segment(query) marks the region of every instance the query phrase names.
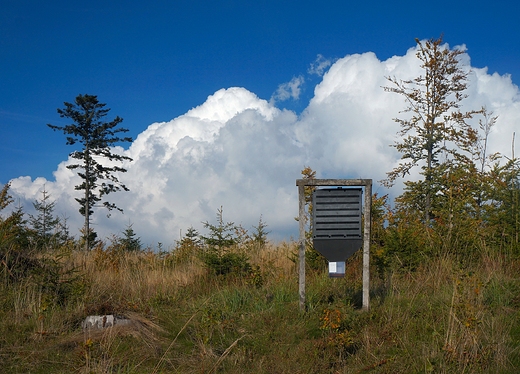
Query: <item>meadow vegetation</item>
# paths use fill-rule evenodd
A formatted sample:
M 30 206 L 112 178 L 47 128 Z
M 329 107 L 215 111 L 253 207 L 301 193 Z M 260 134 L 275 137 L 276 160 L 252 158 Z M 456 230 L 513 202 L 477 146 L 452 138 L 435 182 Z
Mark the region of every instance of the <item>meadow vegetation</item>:
M 216 224 L 206 223 L 208 234 L 202 235 L 192 229 L 169 251 L 130 248 L 118 237 L 108 243 L 98 242 L 93 250 L 85 251 L 83 245 L 72 240 L 42 248 L 22 240 L 14 222 L 2 218 L 0 304 L 0 360 L 3 373 L 418 373 L 514 373 L 520 366 L 520 261 L 518 244 L 505 236 L 492 243 L 481 234 L 480 242 L 473 238 L 474 247 L 461 247 L 462 237 L 448 242 L 442 230 L 425 230 L 422 223 L 380 225 L 392 212 L 384 209 L 384 199 L 374 196 L 371 307 L 368 313 L 361 310 L 362 277 L 360 252 L 348 260 L 344 279 L 330 279 L 320 261 L 308 261 L 306 312 L 301 312 L 298 305 L 297 246 L 296 242 L 268 243 L 265 223 L 260 222 L 253 233 L 224 221 L 220 209 Z M 132 325 L 116 326 L 97 331 L 83 331 L 81 323 L 87 315 L 115 314 L 133 320 Z M 309 246 L 309 259 L 317 256 Z

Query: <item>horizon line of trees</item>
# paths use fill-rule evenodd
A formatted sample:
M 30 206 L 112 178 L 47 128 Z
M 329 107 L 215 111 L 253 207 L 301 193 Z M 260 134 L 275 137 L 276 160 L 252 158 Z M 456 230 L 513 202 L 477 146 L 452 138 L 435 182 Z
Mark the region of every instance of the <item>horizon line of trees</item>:
M 56 201 L 51 199 L 50 195 L 44 186 L 41 192 L 41 198 L 32 203 L 35 214 L 24 213 L 23 206 L 19 205 L 11 211 L 7 217 L 0 215 L 0 244 L 7 244 L 7 237 L 19 247 L 25 246 L 40 251 L 60 247 L 72 243 L 80 248 L 85 248 L 84 243 L 85 238 L 83 231 L 78 239 L 70 234 L 67 217 L 61 217 L 55 214 Z M 191 224 L 187 229 L 185 234 L 175 241 L 177 246 L 185 245 L 191 241 L 195 243 L 207 243 L 211 245 L 218 243 L 218 247 L 222 249 L 231 243 L 235 244 L 247 241 L 251 241 L 261 245 L 267 245 L 267 225 L 263 220 L 261 215 L 257 226 L 252 226 L 252 233 L 233 222 L 223 223 L 223 207 L 217 210 L 217 224 L 212 224 L 208 221 L 202 222 L 203 227 L 209 230 L 208 236 L 201 234 Z M 123 231 L 103 240 L 97 239 L 90 243 L 90 249 L 101 246 L 105 246 L 105 241 L 109 241 L 128 251 L 152 250 L 152 247 L 143 245 L 133 228 L 133 223 L 129 222 Z M 0 212 L 15 202 L 9 194 L 10 183 L 6 183 L 0 191 Z M 163 243 L 158 242 L 156 248 L 159 252 L 164 250 Z M 11 235 L 1 235 L 10 231 Z
M 146 253 L 152 251 L 169 263 L 174 264 L 190 261 L 197 257 L 210 273 L 218 276 L 232 274 L 243 276 L 251 276 L 258 287 L 262 281 L 258 268 L 249 263 L 249 251 L 265 248 L 268 241 L 267 225 L 261 217 L 251 232 L 232 222 L 225 222 L 223 218 L 223 207 L 217 210 L 217 223 L 202 222 L 208 234 L 201 234 L 191 226 L 187 229 L 186 234 L 177 241 L 173 247 L 165 251 L 161 242 L 157 243 L 157 248 L 145 247 L 129 223 L 121 234 L 113 236 L 106 241 L 98 240 L 90 243 L 89 251 L 94 251 L 97 258 L 115 266 L 125 253 Z M 60 258 L 77 250 L 85 250 L 84 234 L 78 240 L 70 235 L 66 218 L 60 218 L 54 214 L 55 203 L 44 187 L 41 199 L 33 203 L 36 215 L 29 214 L 26 220 L 23 207 L 19 206 L 6 216 L 1 215 L 3 209 L 14 202 L 9 193 L 9 182 L 0 191 L 0 275 L 6 285 L 33 276 L 39 276 L 49 271 L 55 275 L 61 272 Z
M 505 248 L 518 255 L 519 249 L 520 213 L 520 163 L 513 153 L 510 158 L 497 153 L 489 154 L 488 141 L 499 118 L 485 108 L 471 108 L 463 111 L 463 100 L 467 98 L 468 72 L 460 63 L 461 50 L 448 49 L 441 37 L 424 42 L 417 40 L 417 57 L 421 63 L 422 74 L 413 79 L 403 80 L 398 77 L 387 77 L 389 85 L 382 88 L 387 92 L 400 95 L 405 105 L 399 117 L 393 119 L 399 125 L 398 138 L 392 146 L 402 155 L 399 165 L 388 173 L 382 184 L 390 188 L 397 179 L 405 178 L 403 191 L 391 208 L 387 195 L 374 197 L 373 204 L 375 255 L 381 265 L 393 259 L 409 269 L 418 265 L 424 257 L 437 253 L 456 252 L 462 256 L 470 257 L 488 247 Z M 79 212 L 85 219 L 80 241 L 85 249 L 91 249 L 98 243 L 97 236 L 90 224 L 94 208 L 98 206 L 123 211 L 120 207 L 104 199 L 109 193 L 129 190 L 116 176 L 127 171 L 117 163 L 132 160 L 128 157 L 112 153 L 111 147 L 118 142 L 130 142 L 131 138 L 118 136 L 128 130 L 117 126 L 123 121 L 119 116 L 109 122 L 103 121 L 109 110 L 92 95 L 79 95 L 73 103 L 65 103 L 65 109 L 57 109 L 60 116 L 72 120 L 72 124 L 63 127 L 48 125 L 51 129 L 64 132 L 69 145 L 80 143 L 82 147 L 70 155 L 79 162 L 68 167 L 77 172 L 83 182 L 73 188 L 84 193 L 83 197 L 76 199 L 80 205 Z M 17 207 L 9 217 L 0 217 L 0 247 L 17 241 L 19 247 L 31 245 L 43 246 L 60 245 L 71 240 L 66 220 L 53 217 L 54 203 L 44 188 L 41 199 L 33 204 L 37 214 L 24 221 L 22 207 Z M 123 233 L 124 245 L 138 250 L 142 246 L 130 223 Z M 0 193 L 0 211 L 12 202 L 6 184 Z M 220 226 L 213 227 L 208 222 L 202 223 L 215 235 L 226 228 L 220 217 Z M 222 254 L 231 244 L 221 237 L 217 252 Z M 315 172 L 308 167 L 302 171 L 304 177 L 314 178 Z M 419 169 L 419 179 L 406 179 L 413 169 Z M 200 240 L 210 247 L 212 238 L 200 236 Z M 31 234 L 22 234 L 24 227 L 30 227 Z M 6 227 L 17 227 L 7 235 Z M 265 228 L 260 220 L 259 227 Z

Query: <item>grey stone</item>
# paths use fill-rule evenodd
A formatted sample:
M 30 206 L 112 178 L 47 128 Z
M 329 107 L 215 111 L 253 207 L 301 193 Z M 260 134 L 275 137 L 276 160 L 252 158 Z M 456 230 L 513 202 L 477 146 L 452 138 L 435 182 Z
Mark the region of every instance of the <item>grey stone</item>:
M 131 320 L 121 316 L 109 315 L 93 315 L 85 318 L 85 319 L 82 323 L 82 327 L 84 330 L 97 329 L 102 329 L 114 326 L 120 326 L 129 325 L 131 322 Z

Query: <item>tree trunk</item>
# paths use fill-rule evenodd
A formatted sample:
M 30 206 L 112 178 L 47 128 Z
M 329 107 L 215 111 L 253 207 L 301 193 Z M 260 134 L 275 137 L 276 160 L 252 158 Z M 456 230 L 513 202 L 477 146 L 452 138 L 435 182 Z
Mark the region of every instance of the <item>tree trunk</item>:
M 90 183 L 90 178 L 89 174 L 90 168 L 90 153 L 88 144 L 87 142 L 85 153 L 85 178 L 86 176 L 85 183 L 85 221 L 84 226 L 85 234 L 85 250 L 88 251 L 90 250 L 90 209 L 89 205 Z

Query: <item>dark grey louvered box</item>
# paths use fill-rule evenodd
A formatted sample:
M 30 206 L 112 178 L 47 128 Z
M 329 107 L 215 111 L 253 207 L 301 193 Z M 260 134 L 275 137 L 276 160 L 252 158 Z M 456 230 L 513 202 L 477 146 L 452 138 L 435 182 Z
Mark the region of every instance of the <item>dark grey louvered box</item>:
M 361 225 L 362 217 L 362 188 L 327 188 L 325 189 L 318 189 L 313 192 L 313 243 L 316 250 L 326 257 L 328 261 L 335 262 L 344 261 L 362 247 L 362 229 Z

